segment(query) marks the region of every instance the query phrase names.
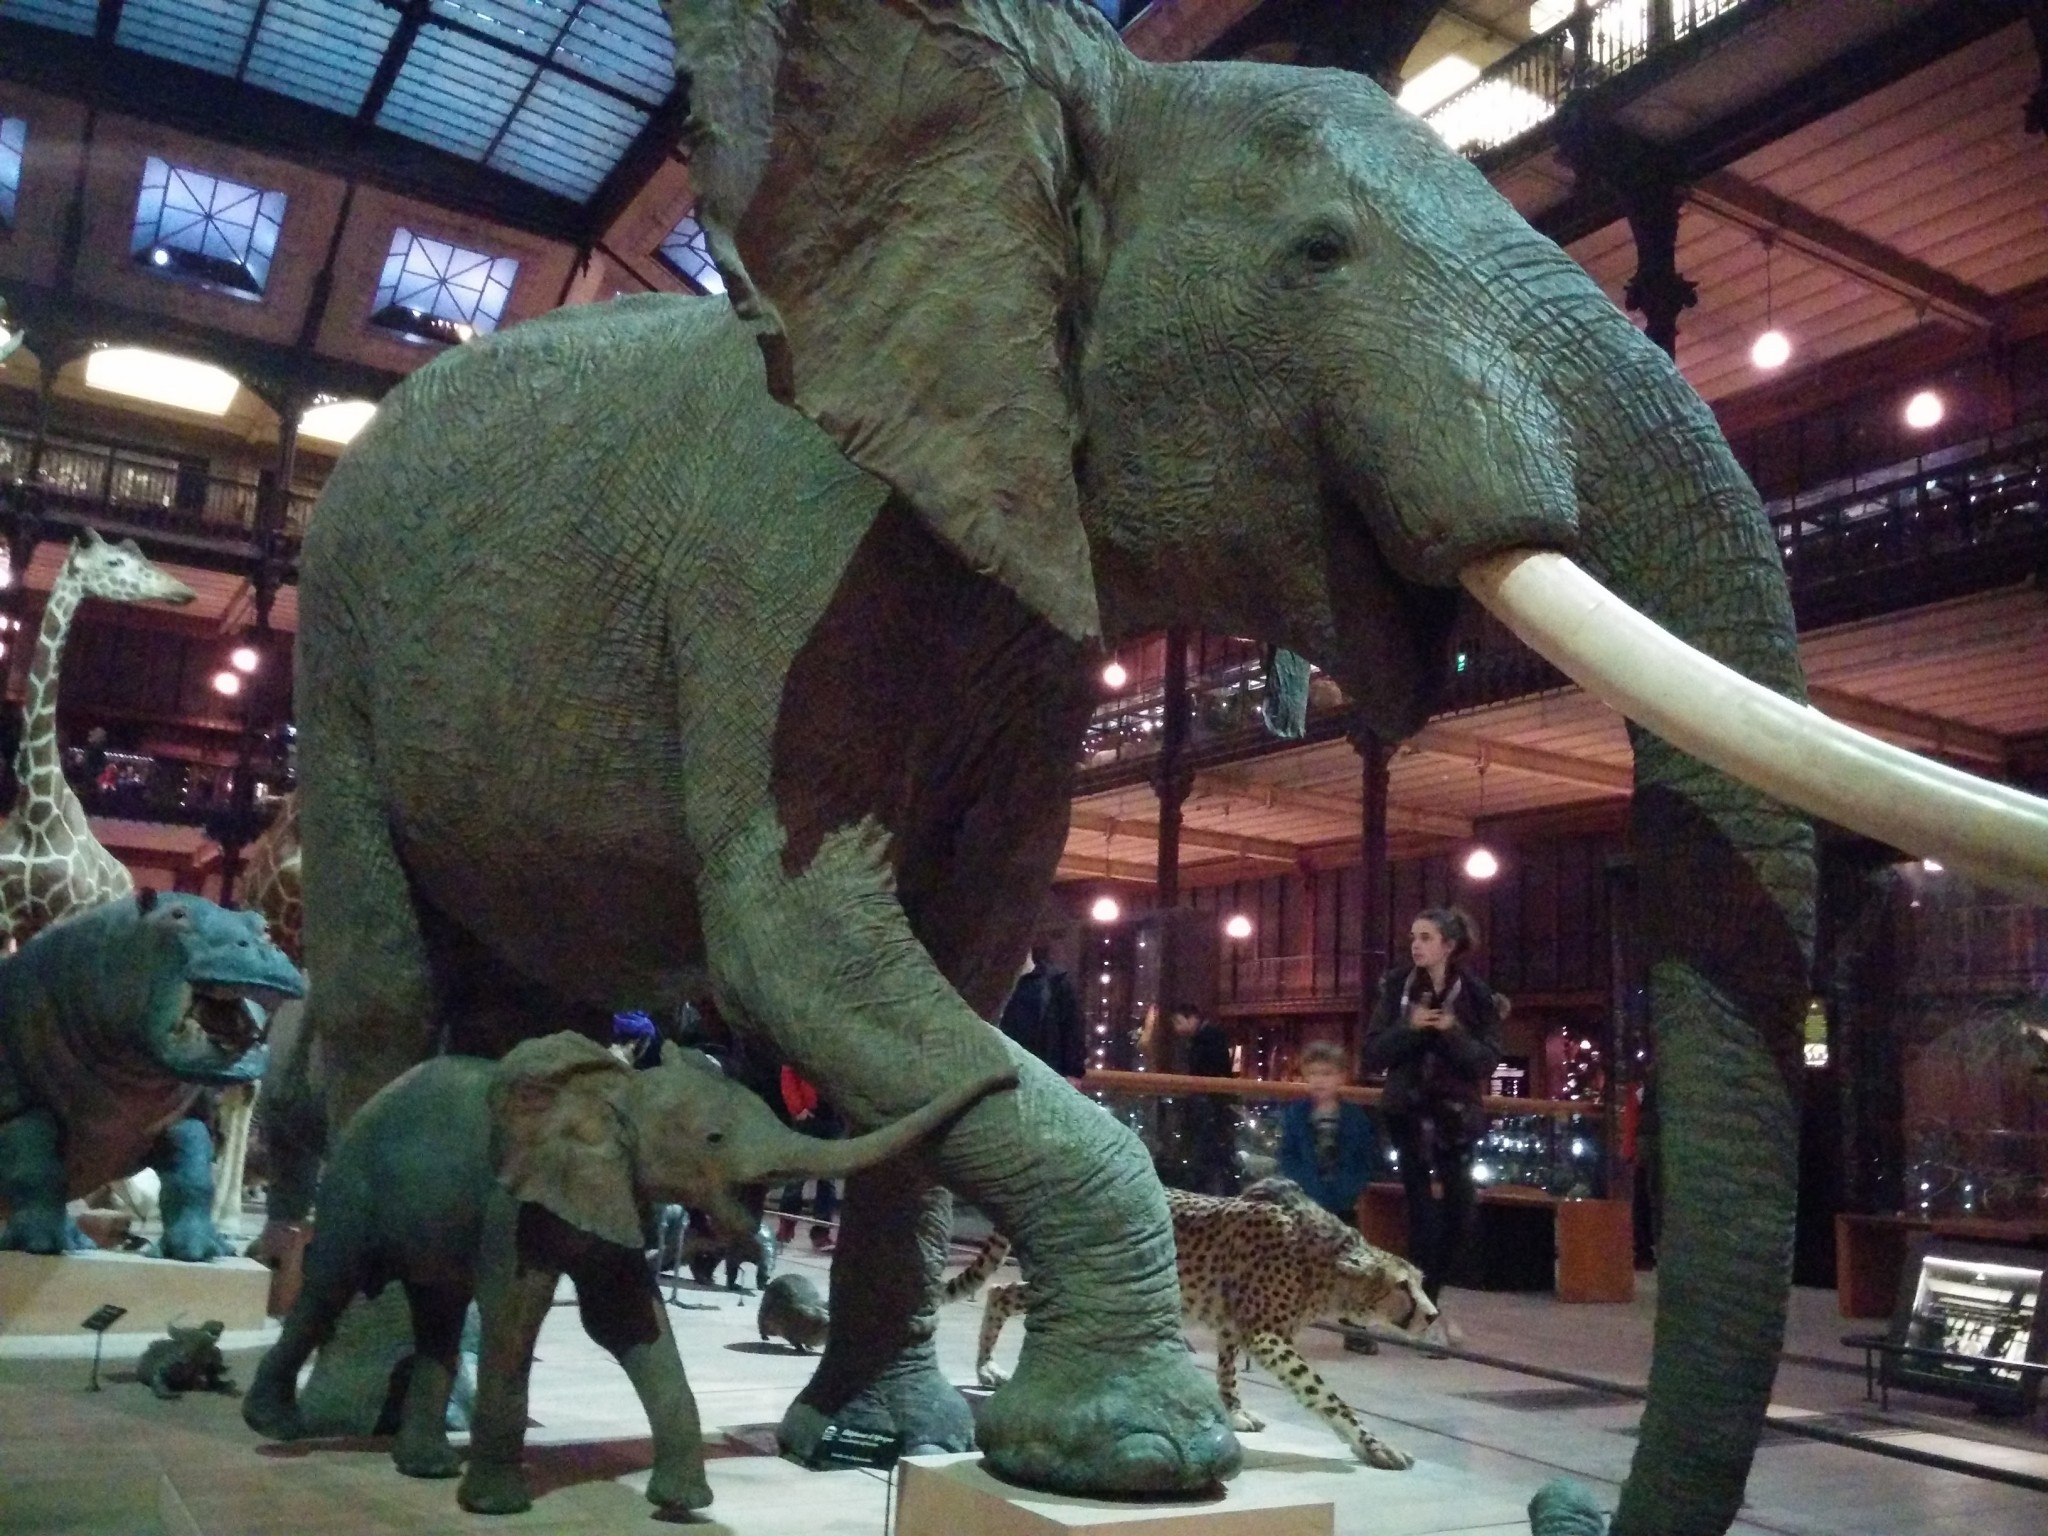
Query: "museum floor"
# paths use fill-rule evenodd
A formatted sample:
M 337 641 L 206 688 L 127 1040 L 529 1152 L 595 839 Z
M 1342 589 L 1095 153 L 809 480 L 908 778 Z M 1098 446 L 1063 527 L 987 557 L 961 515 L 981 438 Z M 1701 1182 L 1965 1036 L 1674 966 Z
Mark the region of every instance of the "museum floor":
M 0 1354 L 0 1532 L 164 1536 L 651 1529 L 639 1491 L 649 1454 L 645 1425 L 621 1371 L 580 1333 L 573 1307 L 559 1307 L 542 1336 L 533 1385 L 529 1459 L 539 1500 L 528 1515 L 485 1521 L 458 1512 L 451 1485 L 397 1477 L 381 1447 L 366 1443 L 266 1446 L 242 1427 L 233 1400 L 200 1396 L 160 1404 L 113 1363 L 105 1391 L 87 1393 L 88 1348 L 59 1359 L 20 1357 L 14 1340 Z M 1445 1536 L 1526 1531 L 1523 1507 L 1536 1486 L 1565 1471 L 1610 1496 L 1626 1468 L 1639 1409 L 1633 1401 L 1528 1373 L 1532 1367 L 1626 1384 L 1641 1382 L 1649 1350 L 1649 1288 L 1632 1307 L 1564 1307 L 1542 1296 L 1451 1293 L 1470 1358 L 1434 1359 L 1392 1344 L 1373 1357 L 1344 1354 L 1335 1334 L 1311 1329 L 1304 1349 L 1379 1435 L 1418 1456 L 1407 1474 L 1359 1467 L 1262 1372 L 1248 1376 L 1245 1401 L 1273 1427 L 1246 1439 L 1248 1457 L 1328 1494 L 1346 1536 Z M 806 1472 L 769 1454 L 773 1424 L 811 1364 L 755 1337 L 753 1299 L 684 1290 L 675 1321 L 706 1423 L 723 1431 L 711 1466 L 716 1518 L 695 1528 L 744 1536 L 883 1536 L 887 1488 L 876 1474 Z M 2035 1536 L 2048 1529 L 2048 1493 L 1772 1430 L 1758 1456 L 1740 1531 L 1829 1536 Z M 1987 1421 L 1938 1400 L 1894 1393 L 1889 1415 L 1864 1402 L 1858 1358 L 1840 1346 L 1832 1292 L 1800 1291 L 1776 1408 L 1828 1432 L 1881 1436 L 1897 1448 L 1995 1464 L 2048 1483 L 2047 1410 L 2027 1424 Z M 970 1380 L 978 1305 L 953 1307 L 942 1320 L 941 1357 L 956 1380 Z M 797 1247 L 787 1261 L 825 1279 L 825 1262 Z M 258 1355 L 247 1348 L 232 1358 L 244 1382 Z

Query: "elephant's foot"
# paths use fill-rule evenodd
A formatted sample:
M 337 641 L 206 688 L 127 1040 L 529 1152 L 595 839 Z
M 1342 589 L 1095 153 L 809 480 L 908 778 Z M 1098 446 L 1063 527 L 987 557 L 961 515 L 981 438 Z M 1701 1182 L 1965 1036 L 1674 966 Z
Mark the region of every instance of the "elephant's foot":
M 1119 1362 L 1100 1353 L 1057 1354 L 1028 1339 L 1016 1375 L 990 1399 L 983 1412 L 979 1438 L 992 1472 L 1024 1486 L 1077 1495 L 1194 1494 L 1208 1491 L 1240 1470 L 1241 1450 L 1227 1420 L 1214 1381 L 1195 1369 L 1175 1338 Z
M 464 1474 L 457 1493 L 458 1504 L 464 1509 L 477 1514 L 511 1514 L 523 1512 L 532 1506 L 532 1498 L 520 1467 L 514 1464 L 479 1461 L 473 1459 Z
M 975 1429 L 971 1410 L 959 1391 L 940 1373 L 928 1345 L 903 1359 L 828 1414 L 813 1403 L 808 1389 L 786 1412 L 778 1434 L 783 1451 L 801 1461 L 810 1460 L 826 1430 L 831 1427 L 901 1438 L 905 1456 L 968 1451 L 975 1446 Z
M 404 1476 L 426 1479 L 441 1479 L 456 1476 L 461 1470 L 461 1457 L 445 1438 L 421 1437 L 410 1439 L 401 1434 L 393 1446 L 392 1454 L 395 1467 Z
M 156 1248 L 157 1257 L 188 1262 L 205 1262 L 232 1255 L 232 1250 L 213 1225 L 209 1213 L 202 1213 L 190 1220 L 173 1222 L 167 1225 Z
M 694 1454 L 675 1458 L 669 1463 L 656 1462 L 646 1492 L 647 1499 L 660 1508 L 695 1510 L 706 1508 L 713 1502 L 713 1495 L 706 1476 L 700 1448 Z
M 47 1255 L 93 1250 L 97 1245 L 79 1229 L 75 1222 L 62 1208 L 51 1210 L 36 1208 L 16 1209 L 0 1228 L 0 1249 Z
M 303 1425 L 297 1404 L 291 1393 L 259 1373 L 242 1402 L 242 1417 L 246 1425 L 257 1434 L 272 1440 L 293 1440 L 303 1437 Z

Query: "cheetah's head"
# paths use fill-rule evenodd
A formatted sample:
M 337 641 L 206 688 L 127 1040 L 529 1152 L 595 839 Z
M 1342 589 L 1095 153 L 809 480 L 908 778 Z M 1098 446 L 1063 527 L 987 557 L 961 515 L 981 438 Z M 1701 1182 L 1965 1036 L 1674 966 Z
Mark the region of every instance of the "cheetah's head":
M 1377 1320 L 1410 1335 L 1420 1334 L 1437 1317 L 1438 1308 L 1425 1294 L 1421 1270 L 1407 1260 L 1369 1244 L 1355 1233 L 1333 1263 L 1338 1279 L 1338 1320 L 1346 1326 L 1364 1328 L 1369 1320 Z

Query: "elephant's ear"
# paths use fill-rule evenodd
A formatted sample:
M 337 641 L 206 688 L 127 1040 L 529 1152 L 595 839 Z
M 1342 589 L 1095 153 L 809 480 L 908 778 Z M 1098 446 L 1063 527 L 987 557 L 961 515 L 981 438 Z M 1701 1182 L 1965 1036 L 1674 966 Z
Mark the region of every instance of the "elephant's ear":
M 562 1220 L 607 1242 L 635 1249 L 644 1244 L 644 1225 L 634 1192 L 633 1137 L 618 1097 L 631 1079 L 631 1070 L 602 1047 L 579 1035 L 566 1032 L 520 1044 L 500 1062 L 490 1084 L 493 1167 L 500 1182 L 516 1199 L 540 1205 Z
M 701 221 L 740 313 L 759 322 L 771 388 L 833 435 L 852 460 L 899 491 L 937 536 L 976 569 L 996 576 L 1067 635 L 1092 637 L 1099 623 L 1073 468 L 1078 435 L 1071 352 L 1084 290 L 1081 228 L 1088 208 L 1084 167 L 1120 72 L 1134 63 L 1096 11 L 1067 0 L 666 0 L 689 93 L 691 166 Z

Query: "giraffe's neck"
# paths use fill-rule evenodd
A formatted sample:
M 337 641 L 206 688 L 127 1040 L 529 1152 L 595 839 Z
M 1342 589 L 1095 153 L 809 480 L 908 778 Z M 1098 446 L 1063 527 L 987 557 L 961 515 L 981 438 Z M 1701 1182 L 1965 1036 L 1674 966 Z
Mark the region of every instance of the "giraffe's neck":
M 57 734 L 58 675 L 69 627 L 85 593 L 68 560 L 53 586 L 42 619 L 27 687 L 21 738 L 14 764 L 18 785 L 13 814 L 20 815 L 36 802 L 55 802 L 65 787 Z

